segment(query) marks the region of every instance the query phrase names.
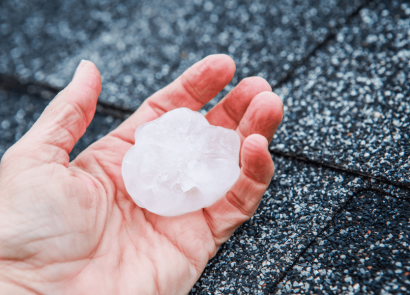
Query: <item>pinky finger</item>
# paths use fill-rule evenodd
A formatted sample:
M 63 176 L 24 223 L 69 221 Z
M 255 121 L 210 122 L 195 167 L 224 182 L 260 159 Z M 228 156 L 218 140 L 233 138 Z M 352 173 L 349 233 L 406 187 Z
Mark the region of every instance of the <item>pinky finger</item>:
M 274 172 L 274 166 L 269 152 L 267 139 L 261 135 L 257 134 L 253 134 L 245 139 L 241 152 L 241 172 L 237 181 L 227 194 L 211 206 L 204 209 L 204 214 L 215 240 L 217 248 L 230 237 L 236 229 L 244 222 L 252 217 L 258 206 L 261 199 L 269 184 Z

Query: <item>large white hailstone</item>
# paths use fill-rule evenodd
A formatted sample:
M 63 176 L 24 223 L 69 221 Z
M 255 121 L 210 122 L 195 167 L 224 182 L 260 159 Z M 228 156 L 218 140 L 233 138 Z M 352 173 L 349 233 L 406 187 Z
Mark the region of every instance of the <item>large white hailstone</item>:
M 210 125 L 203 115 L 199 113 L 186 108 L 180 108 L 166 113 L 158 119 L 140 126 L 135 132 L 135 143 L 125 155 L 122 165 L 122 173 L 126 189 L 137 205 L 159 215 L 168 216 L 174 216 L 194 211 L 211 205 L 228 191 L 238 178 L 240 173 L 239 162 L 240 138 L 235 131 L 221 127 Z

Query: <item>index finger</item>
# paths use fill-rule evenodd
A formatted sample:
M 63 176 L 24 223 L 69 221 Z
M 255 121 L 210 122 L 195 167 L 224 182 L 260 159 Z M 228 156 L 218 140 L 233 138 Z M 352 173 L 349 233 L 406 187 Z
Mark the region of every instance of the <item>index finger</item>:
M 211 55 L 198 62 L 192 66 L 173 82 L 161 90 L 155 93 L 142 104 L 135 113 L 134 113 L 115 130 L 110 134 L 117 137 L 127 142 L 134 144 L 134 133 L 137 127 L 145 123 L 153 120 L 165 113 L 176 108 L 185 107 L 195 110 L 199 110 L 202 106 L 218 94 L 231 80 L 235 71 L 235 63 L 229 56 L 223 54 Z

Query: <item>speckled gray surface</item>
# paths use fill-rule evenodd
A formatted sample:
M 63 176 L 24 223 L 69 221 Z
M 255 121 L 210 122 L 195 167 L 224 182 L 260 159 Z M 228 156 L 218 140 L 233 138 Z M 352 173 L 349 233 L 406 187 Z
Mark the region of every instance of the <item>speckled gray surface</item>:
M 356 177 L 317 166 L 280 157 L 274 157 L 276 173 L 256 213 L 251 220 L 240 227 L 229 241 L 224 244 L 214 259 L 210 262 L 191 294 L 257 294 L 262 291 L 264 295 L 275 289 L 279 279 L 295 261 L 300 253 L 323 231 L 332 217 L 343 205 L 347 200 L 363 187 L 363 181 Z
M 409 146 L 410 126 L 410 44 L 409 40 L 410 14 L 410 5 L 393 2 L 387 5 L 373 2 L 338 33 L 335 39 L 319 50 L 310 58 L 308 63 L 298 69 L 291 81 L 282 86 L 277 92 L 284 100 L 286 115 L 271 147 L 273 151 L 295 155 L 375 177 L 403 184 L 410 185 L 410 150 Z
M 37 99 L 29 95 L 8 91 L 0 90 L 0 158 L 2 157 L 5 151 L 25 134 L 38 118 L 47 104 L 47 102 L 41 98 Z
M 38 96 L 25 94 L 13 91 L 0 90 L 0 160 L 5 151 L 25 134 L 39 117 L 47 105 L 47 101 Z M 123 121 L 108 115 L 102 114 L 98 111 L 83 137 L 77 143 L 74 147 L 70 155 L 71 160 L 75 158 L 78 154 L 88 146 L 118 126 Z
M 192 63 L 212 53 L 227 53 L 233 56 L 238 66 L 238 74 L 233 82 L 250 75 L 261 75 L 274 85 L 288 73 L 338 26 L 346 22 L 346 18 L 362 4 L 364 0 L 344 1 L 340 0 L 324 1 L 313 0 L 305 1 L 275 1 L 275 5 L 270 5 L 268 1 L 232 0 L 220 1 L 198 0 L 158 1 L 79 1 L 3 0 L 0 4 L 0 34 L 3 41 L 0 45 L 0 74 L 14 75 L 24 82 L 33 81 L 61 88 L 68 83 L 78 63 L 82 58 L 94 61 L 101 70 L 104 84 L 100 100 L 120 107 L 135 109 L 146 97 L 170 82 Z
M 276 168 L 276 173 L 255 216 L 241 227 L 210 262 L 191 294 L 349 293 L 406 294 L 410 287 L 408 198 L 409 176 L 409 79 L 410 65 L 409 30 L 410 4 L 392 1 L 357 2 L 353 5 L 347 1 L 277 1 L 274 6 L 261 1 L 229 1 L 214 3 L 207 1 L 167 1 L 158 9 L 152 9 L 156 1 L 140 1 L 137 5 L 125 0 L 120 5 L 114 1 L 6 1 L 0 2 L 0 36 L 9 42 L 0 42 L 0 103 L 0 155 L 26 132 L 48 103 L 42 98 L 52 98 L 53 90 L 43 86 L 62 87 L 70 78 L 80 58 L 91 58 L 102 68 L 104 88 L 99 109 L 94 120 L 71 154 L 71 159 L 93 142 L 117 126 L 128 113 L 120 113 L 108 105 L 133 109 L 150 94 L 168 83 L 193 62 L 210 53 L 225 52 L 233 55 L 239 67 L 233 83 L 248 75 L 260 75 L 268 79 L 285 101 L 285 117 L 271 146 Z M 365 3 L 364 9 L 346 21 L 346 16 L 356 10 L 360 3 Z M 327 43 L 321 43 L 331 32 L 336 34 Z M 220 95 L 204 108 L 211 108 L 219 100 Z M 21 92 L 9 91 L 20 87 Z M 292 158 L 277 155 L 290 154 Z M 222 94 L 233 86 L 229 85 Z
M 343 211 L 334 220 L 332 226 L 325 231 L 300 258 L 291 271 L 278 287 L 276 294 L 316 294 L 320 293 L 325 294 L 357 293 L 366 294 L 410 294 L 410 222 L 408 213 L 410 205 L 409 199 L 398 198 L 394 193 L 390 195 L 369 191 L 353 199 Z

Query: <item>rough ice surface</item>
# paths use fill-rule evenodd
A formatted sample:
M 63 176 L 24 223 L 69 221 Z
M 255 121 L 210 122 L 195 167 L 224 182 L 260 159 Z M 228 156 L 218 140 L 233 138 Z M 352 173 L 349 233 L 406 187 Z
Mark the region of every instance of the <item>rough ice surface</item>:
M 239 162 L 240 138 L 235 131 L 221 127 L 210 125 L 203 115 L 199 113 L 186 108 L 178 108 L 165 114 L 154 121 L 141 125 L 135 132 L 135 145 L 125 154 L 122 165 L 122 173 L 126 188 L 128 192 L 137 205 L 159 215 L 168 216 L 174 216 L 194 211 L 211 205 L 228 191 L 238 178 L 240 173 Z

